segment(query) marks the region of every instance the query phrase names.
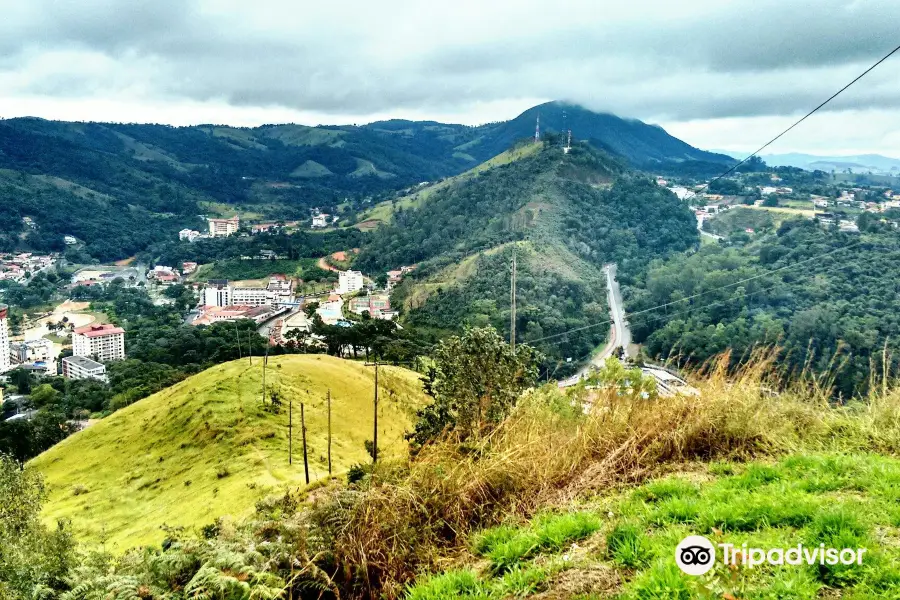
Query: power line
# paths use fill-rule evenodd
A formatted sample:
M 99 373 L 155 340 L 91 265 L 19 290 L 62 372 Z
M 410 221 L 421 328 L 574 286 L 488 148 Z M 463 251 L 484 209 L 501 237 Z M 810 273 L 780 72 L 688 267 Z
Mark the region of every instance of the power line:
M 900 50 L 900 45 L 892 50 L 843 87 L 791 125 L 755 151 L 718 176 L 711 180 L 708 185 L 722 178 L 735 171 L 738 167 L 746 162 L 786 134 L 808 118 L 814 114 L 889 58 Z
M 705 295 L 752 281 L 817 260 L 821 259 L 841 251 L 850 249 L 861 244 L 861 240 L 848 245 L 839 247 L 820 255 L 815 256 L 772 270 L 746 278 L 683 298 L 631 313 L 630 318 L 636 316 L 700 297 Z M 614 322 L 610 318 L 608 320 L 587 325 L 559 333 L 528 340 L 528 344 L 547 340 L 586 330 Z
M 782 286 L 783 282 L 779 282 L 771 286 L 757 290 L 745 291 L 742 295 L 738 295 L 708 303 L 704 305 L 691 307 L 665 316 L 672 318 L 690 313 L 696 311 L 731 302 L 756 294 L 762 294 Z M 814 272 L 810 271 L 800 276 L 819 275 L 830 270 L 837 265 L 833 265 L 820 272 Z M 594 353 L 593 349 L 590 353 L 573 359 L 573 362 L 578 362 L 590 358 Z M 638 315 L 638 317 L 644 316 L 649 317 L 659 318 L 659 315 L 651 315 L 645 311 L 640 311 L 645 314 Z M 559 360 L 553 374 L 555 373 L 564 361 Z M 611 319 L 606 323 L 612 323 Z M 632 323 L 631 318 L 628 323 Z

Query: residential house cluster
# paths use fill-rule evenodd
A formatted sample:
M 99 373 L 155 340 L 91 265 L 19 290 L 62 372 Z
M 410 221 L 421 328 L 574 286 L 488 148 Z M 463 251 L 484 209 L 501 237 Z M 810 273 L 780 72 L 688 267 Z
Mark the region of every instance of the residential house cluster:
M 166 266 L 158 265 L 149 271 L 148 278 L 160 285 L 172 285 L 178 283 L 181 279 L 180 274 L 176 268 Z
M 387 289 L 390 290 L 394 286 L 402 281 L 403 277 L 415 269 L 416 265 L 410 266 L 402 266 L 398 269 L 387 271 Z
M 52 266 L 56 260 L 55 256 L 51 255 L 42 255 L 30 253 L 0 253 L 0 280 L 14 281 L 20 283 L 24 283 L 29 275 Z

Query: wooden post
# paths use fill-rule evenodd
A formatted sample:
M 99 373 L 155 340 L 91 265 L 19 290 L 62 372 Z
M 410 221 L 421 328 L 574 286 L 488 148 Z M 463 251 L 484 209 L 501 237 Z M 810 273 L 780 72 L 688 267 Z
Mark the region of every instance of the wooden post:
M 289 465 L 292 465 L 292 398 L 289 402 L 289 461 Z
M 327 436 L 327 451 L 328 471 L 330 477 L 332 474 L 332 459 L 331 450 L 332 442 L 331 419 L 331 402 L 330 389 L 327 390 L 327 425 L 328 429 Z
M 251 333 L 252 332 L 248 331 L 248 346 L 249 360 L 251 367 L 252 365 L 252 340 Z
M 308 464 L 307 446 L 306 437 L 305 418 L 304 403 L 301 403 L 301 429 L 302 435 L 303 455 L 304 463 L 305 479 L 307 486 L 310 482 Z
M 242 356 L 241 351 L 241 342 L 239 332 L 239 330 L 237 326 L 237 321 L 234 321 L 236 336 L 238 349 L 239 359 L 240 360 Z
M 377 354 L 375 360 L 375 379 L 374 402 L 374 422 L 373 445 L 373 464 L 377 463 L 378 449 L 378 365 Z

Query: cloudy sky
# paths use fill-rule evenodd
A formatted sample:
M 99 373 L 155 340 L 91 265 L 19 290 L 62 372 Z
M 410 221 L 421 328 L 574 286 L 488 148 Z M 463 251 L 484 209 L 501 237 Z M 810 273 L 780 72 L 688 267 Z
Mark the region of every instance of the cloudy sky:
M 361 123 L 387 117 L 424 118 L 473 124 L 511 118 L 532 105 L 551 99 L 567 99 L 592 108 L 663 125 L 673 134 L 699 147 L 752 151 L 900 43 L 900 0 L 559 0 L 549 1 L 511 0 L 431 2 L 420 0 L 343 1 L 273 0 L 0 0 L 0 115 L 79 120 L 250 125 L 279 122 L 320 123 Z M 900 157 L 900 52 L 766 152 L 837 154 L 875 152 Z

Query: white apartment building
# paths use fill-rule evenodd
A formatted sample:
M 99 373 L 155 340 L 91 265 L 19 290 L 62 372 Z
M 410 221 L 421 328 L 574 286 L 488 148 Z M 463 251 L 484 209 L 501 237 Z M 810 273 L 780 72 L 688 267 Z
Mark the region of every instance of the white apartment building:
M 232 288 L 228 284 L 227 280 L 209 280 L 203 293 L 202 306 L 214 306 L 218 307 L 229 306 L 233 304 L 231 297 Z
M 62 359 L 61 363 L 63 376 L 70 379 L 94 379 L 102 381 L 106 381 L 107 377 L 104 365 L 86 357 L 80 356 L 70 356 Z
M 8 315 L 9 311 L 8 306 L 4 304 L 0 304 L 0 374 L 9 370 L 11 365 L 10 355 L 8 324 Z
M 362 272 L 349 270 L 340 272 L 337 292 L 340 294 L 346 294 L 355 292 L 361 290 L 364 286 Z
M 221 236 L 229 236 L 237 232 L 239 228 L 239 218 L 236 216 L 229 219 L 208 218 L 209 235 L 214 237 Z
M 233 287 L 231 293 L 232 304 L 236 305 L 257 307 L 258 306 L 266 306 L 274 304 L 275 294 L 265 288 L 249 287 L 247 288 Z
M 324 214 L 320 214 L 318 215 L 314 215 L 312 219 L 312 228 L 323 228 L 327 226 L 327 220 L 330 215 Z
M 106 323 L 106 325 L 91 325 L 75 329 L 73 333 L 73 355 L 81 357 L 92 357 L 102 362 L 125 359 L 124 338 L 125 331 L 121 328 Z
M 253 307 L 274 305 L 276 294 L 266 288 L 254 287 L 242 288 L 229 285 L 226 280 L 210 280 L 203 294 L 202 306 L 224 307 L 229 306 L 248 306 Z
M 197 239 L 201 237 L 201 235 L 199 231 L 187 229 L 184 229 L 179 232 L 179 240 L 193 242 Z

